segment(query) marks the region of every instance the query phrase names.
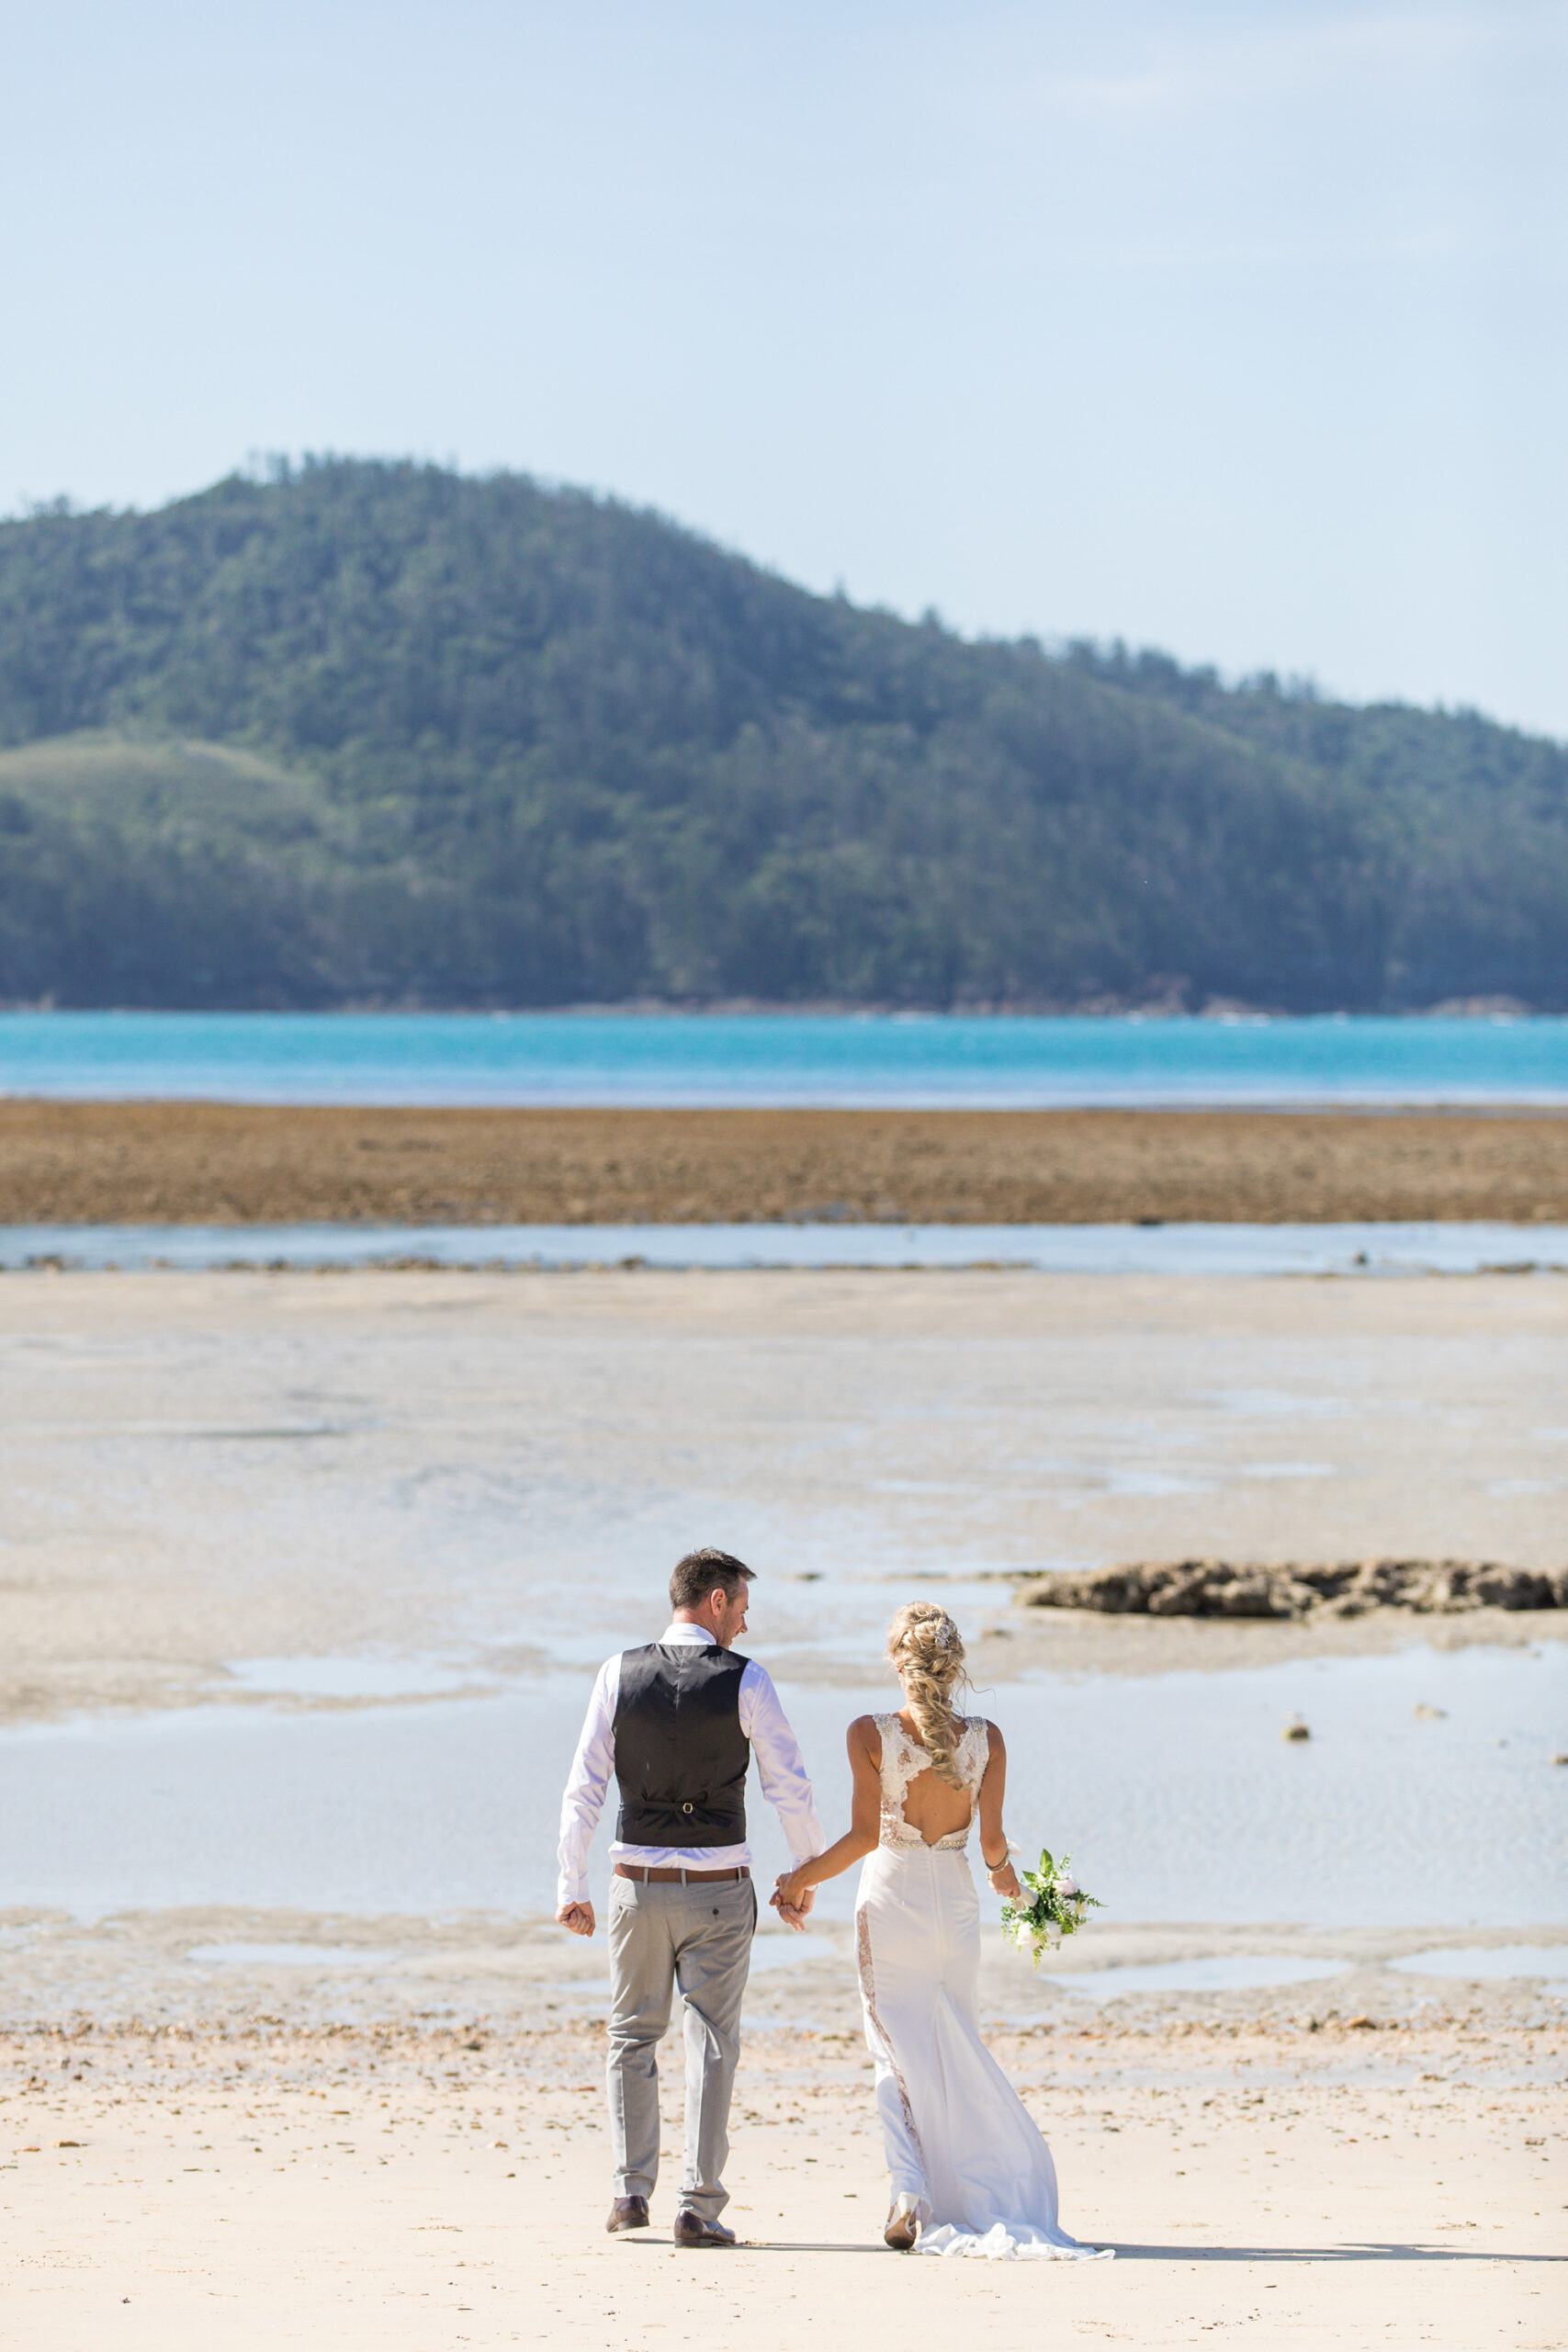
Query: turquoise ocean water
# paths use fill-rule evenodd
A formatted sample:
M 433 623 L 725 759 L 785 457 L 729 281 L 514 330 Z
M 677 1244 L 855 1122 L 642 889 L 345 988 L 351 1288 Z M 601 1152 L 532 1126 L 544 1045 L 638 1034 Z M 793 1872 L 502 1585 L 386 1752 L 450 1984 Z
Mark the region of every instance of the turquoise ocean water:
M 0 1013 L 0 1094 L 353 1103 L 755 1105 L 1003 1107 L 1506 1102 L 1568 1106 L 1568 1020 L 1321 1018 L 1265 1020 L 808 1015 L 113 1013 L 17 1012 Z

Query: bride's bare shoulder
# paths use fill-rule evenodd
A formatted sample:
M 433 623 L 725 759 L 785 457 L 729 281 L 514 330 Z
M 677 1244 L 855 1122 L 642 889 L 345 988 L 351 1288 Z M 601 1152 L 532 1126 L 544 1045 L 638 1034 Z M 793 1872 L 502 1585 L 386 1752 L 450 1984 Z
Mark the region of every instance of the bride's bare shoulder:
M 876 1716 L 870 1714 L 863 1714 L 852 1720 L 848 1729 L 848 1746 L 852 1758 L 857 1751 L 866 1756 L 873 1764 L 880 1766 L 881 1736 Z

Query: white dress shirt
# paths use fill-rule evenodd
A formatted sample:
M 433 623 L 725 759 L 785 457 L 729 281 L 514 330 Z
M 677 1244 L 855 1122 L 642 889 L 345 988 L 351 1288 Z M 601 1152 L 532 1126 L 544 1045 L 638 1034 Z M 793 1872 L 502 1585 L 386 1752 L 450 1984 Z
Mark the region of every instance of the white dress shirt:
M 618 1700 L 622 1653 L 608 1659 L 598 1672 L 563 1799 L 558 1852 L 558 1908 L 589 1901 L 588 1855 L 614 1771 L 615 1720 Z M 752 1747 L 763 1793 L 778 1812 L 792 1855 L 798 1862 L 822 1852 L 827 1845 L 799 1749 L 768 1672 L 754 1661 L 747 1662 L 739 1689 L 739 1727 Z M 750 1867 L 751 1857 L 747 1843 L 695 1849 L 633 1845 L 615 1840 L 610 1848 L 612 1860 L 634 1860 L 643 1866 L 714 1870 Z M 677 1621 L 658 1637 L 660 1645 L 714 1645 L 714 1636 L 702 1625 Z

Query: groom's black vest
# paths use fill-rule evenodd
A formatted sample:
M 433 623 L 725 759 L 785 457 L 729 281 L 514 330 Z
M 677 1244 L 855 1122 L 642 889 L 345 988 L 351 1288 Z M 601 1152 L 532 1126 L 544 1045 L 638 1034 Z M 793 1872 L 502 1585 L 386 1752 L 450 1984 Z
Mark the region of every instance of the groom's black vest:
M 622 1654 L 615 1724 L 615 1766 L 621 1799 L 617 1836 L 622 1844 L 700 1849 L 739 1845 L 746 1838 L 744 1788 L 750 1746 L 739 1728 L 739 1689 L 749 1661 L 730 1650 L 705 1644 L 650 1645 Z

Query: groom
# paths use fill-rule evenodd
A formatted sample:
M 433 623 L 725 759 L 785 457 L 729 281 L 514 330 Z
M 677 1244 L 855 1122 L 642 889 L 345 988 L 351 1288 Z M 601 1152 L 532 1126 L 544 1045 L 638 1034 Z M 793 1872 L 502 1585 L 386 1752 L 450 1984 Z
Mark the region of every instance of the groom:
M 684 2171 L 672 2236 L 680 2247 L 732 2246 L 736 2234 L 718 2221 L 728 2197 L 719 2177 L 728 2152 L 728 2121 L 756 1907 L 746 1835 L 744 1781 L 753 1748 L 763 1792 L 776 1808 L 796 1860 L 818 1855 L 826 1846 L 799 1750 L 767 1671 L 732 1647 L 746 1630 L 750 1568 L 724 1552 L 705 1548 L 683 1556 L 670 1579 L 672 1622 L 656 1643 L 613 1656 L 599 1671 L 567 1785 L 561 1816 L 558 1920 L 576 1934 L 592 1937 L 596 1924 L 587 1880 L 587 1856 L 613 1773 L 620 1794 L 608 1926 L 612 1975 L 607 2086 L 615 2171 L 609 2232 L 646 2228 L 660 2156 L 657 2045 L 668 2027 L 675 1985 L 683 2000 L 686 2088 Z M 811 1898 L 786 1920 L 800 1927 Z

